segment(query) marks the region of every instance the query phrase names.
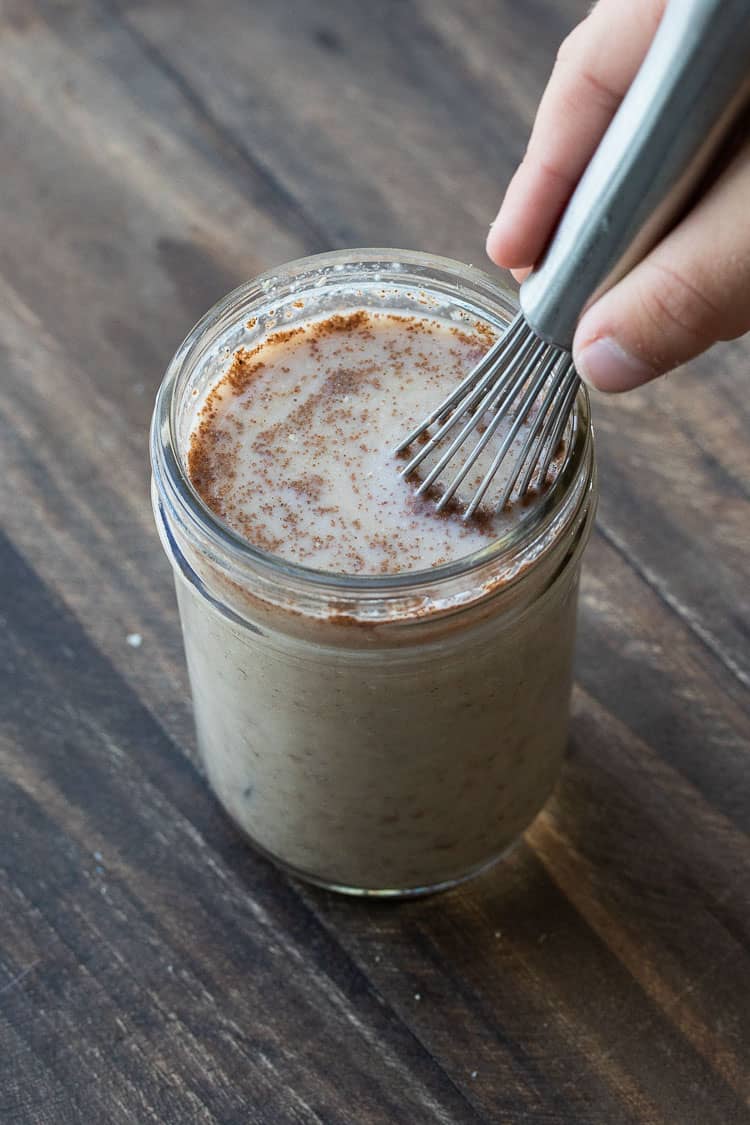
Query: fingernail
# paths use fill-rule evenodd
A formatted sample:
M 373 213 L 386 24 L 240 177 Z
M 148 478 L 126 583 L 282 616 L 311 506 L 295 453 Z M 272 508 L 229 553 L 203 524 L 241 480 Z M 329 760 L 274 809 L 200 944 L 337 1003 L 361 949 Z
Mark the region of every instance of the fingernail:
M 575 354 L 575 364 L 581 378 L 589 385 L 602 392 L 621 392 L 637 387 L 654 378 L 657 372 L 649 365 L 623 348 L 618 341 L 611 337 L 601 337 L 588 344 Z

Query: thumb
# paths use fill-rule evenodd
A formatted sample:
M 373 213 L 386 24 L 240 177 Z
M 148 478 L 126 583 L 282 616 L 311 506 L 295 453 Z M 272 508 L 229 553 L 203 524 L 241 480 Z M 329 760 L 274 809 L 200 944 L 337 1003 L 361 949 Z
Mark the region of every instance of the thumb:
M 630 390 L 668 371 L 710 347 L 717 340 L 735 338 L 750 329 L 750 225 L 747 221 L 747 201 L 750 196 L 750 148 L 742 151 L 693 210 L 638 266 L 583 313 L 572 345 L 575 364 L 583 380 L 601 391 L 614 392 Z

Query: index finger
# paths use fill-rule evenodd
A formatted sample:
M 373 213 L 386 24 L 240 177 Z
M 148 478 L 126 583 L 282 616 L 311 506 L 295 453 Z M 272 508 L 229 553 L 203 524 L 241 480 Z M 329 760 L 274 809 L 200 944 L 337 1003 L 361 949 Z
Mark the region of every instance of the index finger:
M 665 7 L 667 0 L 634 0 L 624 5 L 621 0 L 600 0 L 590 14 L 561 44 L 553 71 L 540 103 L 526 154 L 509 185 L 499 213 L 489 232 L 486 251 L 496 264 L 517 270 L 533 266 L 544 250 L 566 204 L 646 54 Z

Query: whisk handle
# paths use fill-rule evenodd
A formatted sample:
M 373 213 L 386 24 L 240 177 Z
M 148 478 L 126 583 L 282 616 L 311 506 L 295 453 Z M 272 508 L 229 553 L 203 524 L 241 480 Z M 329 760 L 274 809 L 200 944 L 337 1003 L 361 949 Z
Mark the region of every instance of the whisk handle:
M 577 321 L 587 301 L 602 294 L 633 268 L 678 220 L 750 95 L 750 0 L 670 0 L 647 56 L 575 190 L 541 261 L 521 286 L 520 303 L 529 325 L 544 339 L 570 351 Z

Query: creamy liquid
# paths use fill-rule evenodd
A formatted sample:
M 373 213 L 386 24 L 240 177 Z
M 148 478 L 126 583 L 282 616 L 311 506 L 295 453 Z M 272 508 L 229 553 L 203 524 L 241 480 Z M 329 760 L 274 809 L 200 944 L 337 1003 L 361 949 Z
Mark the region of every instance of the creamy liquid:
M 501 425 L 463 484 L 451 511 L 437 514 L 434 495 L 417 497 L 415 479 L 404 480 L 399 474 L 405 463 L 392 453 L 402 437 L 453 389 L 495 340 L 493 332 L 482 324 L 461 327 L 431 318 L 359 310 L 276 333 L 253 350 L 238 349 L 224 378 L 211 389 L 193 432 L 188 461 L 190 479 L 208 505 L 251 544 L 293 562 L 338 573 L 377 574 L 431 568 L 479 550 L 501 534 L 516 518 L 512 508 L 495 516 L 489 502 L 500 495 L 514 456 L 529 429 L 522 428 L 488 495 L 488 505 L 467 522 L 459 514 L 479 484 L 509 425 Z M 441 480 L 449 482 L 478 435 L 455 456 Z M 423 479 L 434 458 L 417 470 Z
M 178 569 L 177 587 L 201 753 L 211 784 L 229 813 L 255 844 L 299 874 L 331 885 L 390 893 L 443 885 L 479 869 L 510 845 L 542 806 L 558 774 L 566 740 L 578 571 L 556 550 L 541 564 L 537 559 L 518 590 L 446 617 L 436 635 L 405 619 L 394 633 L 298 615 L 290 631 L 287 613 L 268 604 L 260 614 L 248 603 L 246 623 L 224 614 Z M 414 484 L 403 480 L 391 451 L 403 434 L 450 390 L 492 342 L 492 333 L 422 318 L 358 311 L 278 334 L 254 350 L 240 350 L 203 403 L 186 457 L 192 482 L 217 514 L 254 545 L 285 558 L 334 572 L 374 574 L 434 566 L 482 548 L 517 519 L 517 508 L 465 524 L 458 513 L 436 516 L 433 499 L 416 500 Z M 199 558 L 194 563 L 211 586 L 210 562 Z

